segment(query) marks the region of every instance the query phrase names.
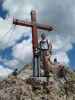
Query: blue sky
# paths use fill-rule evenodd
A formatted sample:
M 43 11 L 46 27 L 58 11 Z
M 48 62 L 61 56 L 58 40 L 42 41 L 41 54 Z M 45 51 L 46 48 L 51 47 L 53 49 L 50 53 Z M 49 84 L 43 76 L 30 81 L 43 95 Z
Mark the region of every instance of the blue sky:
M 0 7 L 0 16 L 3 18 L 5 18 L 8 12 L 8 11 L 3 9 L 2 4 L 1 2 Z
M 70 59 L 70 64 L 73 69 L 75 69 L 75 44 L 73 44 L 73 49 L 69 51 L 68 50 L 68 55 Z
M 53 56 L 56 57 L 57 57 L 59 62 L 63 62 L 68 63 L 71 68 L 75 69 L 75 60 L 74 62 L 75 54 L 75 40 L 74 42 L 75 37 L 74 32 L 75 31 L 74 24 L 75 26 L 74 21 L 71 17 L 75 17 L 72 14 L 74 10 L 73 8 L 75 5 L 72 4 L 74 3 L 67 0 L 66 0 L 65 5 L 62 2 L 62 1 L 56 3 L 55 0 L 51 1 L 44 1 L 41 5 L 41 7 L 39 1 L 38 3 L 33 0 L 30 3 L 30 0 L 26 1 L 26 2 L 23 0 L 22 1 L 21 3 L 20 0 L 18 2 L 13 0 L 4 0 L 4 2 L 1 2 L 0 5 L 0 14 L 1 22 L 2 20 L 4 24 L 5 22 L 4 27 L 5 29 L 2 31 L 0 30 L 2 32 L 6 33 L 11 27 L 9 26 L 12 26 L 12 20 L 9 21 L 11 21 L 9 25 L 8 26 L 10 27 L 7 27 L 8 21 L 9 23 L 8 16 L 10 20 L 14 15 L 17 18 L 27 19 L 27 17 L 30 21 L 30 12 L 33 8 L 37 10 L 35 11 L 38 11 L 38 21 L 42 23 L 43 22 L 49 23 L 56 26 L 56 32 L 50 33 L 51 34 L 47 33 L 49 40 L 53 40 L 54 45 L 53 43 L 54 48 L 52 48 L 58 52 Z M 23 27 L 16 27 L 18 28 L 14 29 L 14 32 L 8 33 L 7 34 L 4 38 L 0 40 L 0 59 L 1 60 L 0 63 L 3 67 L 4 69 L 4 66 L 12 68 L 13 65 L 15 69 L 17 67 L 19 68 L 25 64 L 27 64 L 31 62 L 32 57 L 31 53 L 32 51 L 31 46 L 32 48 L 31 39 L 31 30 Z M 50 4 L 55 5 L 53 8 Z M 20 6 L 24 7 L 20 9 Z M 50 6 L 50 10 L 48 9 Z M 1 33 L 0 33 L 1 35 L 3 34 Z M 10 43 L 7 42 L 9 41 Z M 67 10 L 68 8 L 68 12 Z M 5 25 L 6 23 L 6 27 Z M 25 5 L 27 6 L 24 6 Z M 22 13 L 19 13 L 20 12 Z M 44 17 L 41 17 L 42 16 Z M 2 27 L 3 29 L 3 26 Z

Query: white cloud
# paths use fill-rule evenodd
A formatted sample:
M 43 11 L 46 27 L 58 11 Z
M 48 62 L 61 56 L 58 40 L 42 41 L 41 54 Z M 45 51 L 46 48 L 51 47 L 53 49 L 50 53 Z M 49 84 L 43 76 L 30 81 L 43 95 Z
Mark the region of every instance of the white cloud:
M 14 26 L 12 21 L 13 19 L 9 17 L 10 18 L 6 18 L 5 20 L 1 18 L 0 19 L 0 49 L 10 46 L 14 45 L 16 42 L 16 40 L 20 39 L 22 36 L 29 36 L 27 35 L 31 36 L 30 33 L 30 29 L 28 28 L 23 27 L 19 26 L 14 27 L 16 26 Z
M 20 64 L 20 62 L 18 60 L 14 59 L 10 60 L 9 61 L 7 60 L 4 61 L 4 64 L 7 66 L 9 66 L 9 68 L 14 69 L 18 67 L 18 68 L 23 64 Z
M 8 31 L 10 28 L 12 24 L 11 20 L 6 20 L 8 19 L 4 20 L 2 20 L 4 19 L 0 17 L 0 41 L 3 35 L 4 36 L 7 31 L 8 33 Z
M 53 49 L 57 51 L 67 52 L 68 51 L 71 49 L 72 49 L 72 45 L 70 37 L 67 37 L 65 40 L 65 37 L 57 34 L 55 32 L 55 36 L 54 36 L 51 37 L 51 35 L 48 39 L 50 38 L 51 40 Z M 63 32 L 63 34 L 64 34 L 64 33 Z
M 32 44 L 29 42 L 28 44 L 26 41 L 22 41 L 24 42 L 18 44 L 14 47 L 13 48 L 13 56 L 16 58 L 20 58 L 18 59 L 22 61 L 26 64 L 27 64 L 31 62 L 32 60 L 31 61 L 32 57 Z
M 4 68 L 1 64 L 0 67 L 0 78 L 4 78 L 8 76 L 8 75 L 12 73 L 12 70 L 11 70 L 7 68 Z

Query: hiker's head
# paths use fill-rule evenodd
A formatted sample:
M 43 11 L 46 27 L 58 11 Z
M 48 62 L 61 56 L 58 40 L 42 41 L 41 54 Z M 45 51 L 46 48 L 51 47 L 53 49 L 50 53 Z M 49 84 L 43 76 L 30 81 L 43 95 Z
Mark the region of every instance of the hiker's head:
M 43 40 L 46 38 L 46 34 L 44 33 L 43 34 L 42 32 L 41 37 Z
M 55 57 L 54 59 L 54 63 L 57 63 L 57 59 Z
M 17 72 L 18 70 L 16 67 L 15 71 Z

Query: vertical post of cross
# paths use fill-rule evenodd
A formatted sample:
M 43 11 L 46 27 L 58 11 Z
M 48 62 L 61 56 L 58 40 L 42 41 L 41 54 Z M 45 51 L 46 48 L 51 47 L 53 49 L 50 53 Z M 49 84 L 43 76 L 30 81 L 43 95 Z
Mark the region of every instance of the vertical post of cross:
M 38 64 L 39 62 L 39 56 L 37 55 L 35 55 L 35 53 L 38 48 L 38 37 L 37 32 L 36 19 L 36 11 L 34 10 L 31 11 L 31 15 L 32 27 L 32 35 L 33 39 L 32 37 L 33 50 L 33 77 L 37 77 L 38 76 L 39 78 L 40 73 L 39 68 L 40 70 L 39 66 L 40 67 Z
M 36 13 L 33 9 L 31 12 L 31 16 L 32 26 L 32 35 L 33 39 L 32 37 L 33 48 L 33 52 L 34 52 L 38 45 L 38 39 L 37 32 L 36 19 Z

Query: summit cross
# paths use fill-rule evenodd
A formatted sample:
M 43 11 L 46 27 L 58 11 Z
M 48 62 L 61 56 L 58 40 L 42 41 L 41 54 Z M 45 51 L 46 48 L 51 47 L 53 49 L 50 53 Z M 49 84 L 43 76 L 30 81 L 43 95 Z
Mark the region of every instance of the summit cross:
M 40 75 L 38 75 L 39 71 L 39 69 L 38 71 L 35 69 L 38 69 L 38 62 L 38 58 L 36 58 L 35 53 L 35 51 L 38 46 L 38 38 L 37 29 L 41 29 L 47 31 L 52 31 L 53 29 L 53 27 L 48 25 L 41 24 L 37 23 L 36 16 L 36 12 L 37 11 L 33 10 L 31 12 L 31 21 L 26 21 L 28 20 L 24 21 L 26 20 L 13 19 L 13 24 L 27 27 L 31 27 L 32 29 L 32 39 L 33 53 L 33 67 L 34 65 L 33 70 L 33 76 L 35 77 Z M 37 68 L 34 66 L 36 65 L 35 58 L 37 59 Z M 36 75 L 36 73 L 37 73 L 37 74 Z

